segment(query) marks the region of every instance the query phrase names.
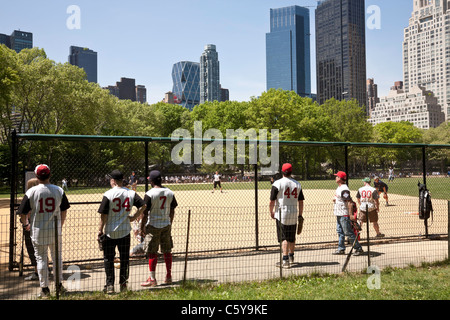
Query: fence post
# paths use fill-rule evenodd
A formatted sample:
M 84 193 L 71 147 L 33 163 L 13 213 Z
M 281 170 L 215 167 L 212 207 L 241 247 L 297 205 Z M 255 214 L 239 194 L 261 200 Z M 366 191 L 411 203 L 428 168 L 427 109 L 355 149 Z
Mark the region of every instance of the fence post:
M 17 135 L 16 130 L 13 130 L 11 137 L 11 177 L 10 184 L 11 188 L 10 195 L 10 224 L 9 259 L 9 271 L 12 271 L 14 267 L 15 245 L 16 224 L 15 209 L 15 201 L 16 181 L 17 151 Z
M 255 183 L 254 181 L 255 189 L 255 246 L 256 250 L 259 250 L 259 219 L 258 214 L 259 216 L 258 207 L 258 165 L 256 164 L 254 165 L 255 179 Z
M 191 216 L 191 210 L 188 211 L 188 217 L 187 232 L 186 245 L 185 260 L 184 273 L 183 280 L 183 284 L 184 286 L 186 282 L 187 268 L 188 252 L 189 242 L 190 226 Z
M 349 185 L 349 178 L 350 176 L 348 162 L 348 148 L 347 144 L 344 148 L 345 152 L 345 171 L 347 175 L 347 180 L 346 182 L 348 187 Z
M 54 255 L 55 259 L 54 263 L 55 277 L 55 281 L 54 279 L 55 285 L 56 299 L 59 300 L 60 288 L 60 272 L 62 272 L 63 271 L 59 269 L 60 263 L 59 259 L 60 261 L 59 249 L 60 251 L 59 245 L 58 224 L 58 218 L 56 214 L 54 217 L 55 241 L 55 247 L 54 251 L 55 251 Z
M 422 160 L 423 178 L 423 184 L 425 185 L 425 189 L 427 185 L 426 180 L 427 173 L 426 170 L 426 147 L 422 147 Z M 424 221 L 425 231 L 425 238 L 428 238 L 428 218 L 425 217 Z
M 145 192 L 147 192 L 149 188 L 149 183 L 148 179 L 149 175 L 148 169 L 149 170 L 148 150 L 149 144 L 148 146 L 148 141 L 145 141 L 145 171 L 144 169 L 145 175 Z
M 370 258 L 370 246 L 369 227 L 370 224 L 369 219 L 369 215 L 368 206 L 366 203 L 366 217 L 367 221 L 366 222 L 367 240 L 367 244 L 368 260 L 368 267 L 372 266 L 371 265 Z

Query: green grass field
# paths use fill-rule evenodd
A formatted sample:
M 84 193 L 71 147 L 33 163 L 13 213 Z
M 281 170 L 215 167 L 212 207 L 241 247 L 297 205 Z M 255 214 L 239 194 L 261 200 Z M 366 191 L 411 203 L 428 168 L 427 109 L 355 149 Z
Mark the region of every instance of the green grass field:
M 422 182 L 422 178 L 397 178 L 392 182 L 383 181 L 389 185 L 389 194 L 396 194 L 408 196 L 418 196 L 418 181 Z M 439 199 L 450 200 L 450 178 L 440 177 L 427 177 L 427 186 L 431 193 L 433 199 Z M 317 189 L 334 190 L 336 186 L 335 180 L 316 180 L 304 181 L 300 180 L 302 186 L 305 190 L 310 189 Z M 198 183 L 196 184 L 172 184 L 168 187 L 174 191 L 181 191 L 212 190 L 212 183 Z M 225 190 L 250 190 L 255 188 L 254 182 L 239 182 L 237 183 L 225 182 L 221 184 Z M 70 188 L 68 193 L 77 194 L 93 194 L 105 192 L 109 188 L 78 188 L 74 189 Z M 349 179 L 349 188 L 354 191 L 363 186 L 361 179 Z M 258 181 L 258 189 L 270 189 L 271 184 L 267 181 Z M 137 190 L 140 194 L 145 192 L 145 186 L 139 185 Z M 9 194 L 1 194 L 1 198 L 9 198 Z
M 300 276 L 295 276 L 258 282 L 231 283 L 219 284 L 201 284 L 187 282 L 184 286 L 155 290 L 132 291 L 110 295 L 106 295 L 102 293 L 88 293 L 80 295 L 70 295 L 67 299 L 74 300 L 446 300 L 450 299 L 450 284 L 447 280 L 450 276 L 450 260 L 429 264 L 424 263 L 421 267 L 395 268 L 387 268 L 381 272 L 379 286 L 369 288 L 368 283 L 370 275 L 363 271 L 359 273 L 348 273 L 339 275 L 315 274 Z

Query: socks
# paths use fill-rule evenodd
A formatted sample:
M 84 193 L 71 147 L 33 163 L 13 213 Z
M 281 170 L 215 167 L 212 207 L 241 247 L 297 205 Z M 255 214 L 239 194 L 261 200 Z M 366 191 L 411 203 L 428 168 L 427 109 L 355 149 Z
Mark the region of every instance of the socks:
M 171 277 L 172 259 L 172 254 L 170 253 L 164 253 L 164 258 L 166 267 L 167 277 Z
M 156 268 L 157 262 L 157 254 L 149 254 L 149 264 L 150 278 L 155 279 Z M 164 259 L 166 267 L 167 276 L 171 278 L 172 260 L 172 254 L 170 253 L 164 253 Z

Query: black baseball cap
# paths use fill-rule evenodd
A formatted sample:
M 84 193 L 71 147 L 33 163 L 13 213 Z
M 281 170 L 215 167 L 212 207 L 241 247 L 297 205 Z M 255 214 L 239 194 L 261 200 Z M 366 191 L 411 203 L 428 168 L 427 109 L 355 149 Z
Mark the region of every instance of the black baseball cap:
M 150 172 L 149 179 L 150 181 L 154 181 L 159 180 L 161 179 L 161 175 L 160 171 L 156 170 L 154 170 Z
M 109 175 L 110 178 L 117 180 L 123 180 L 123 173 L 121 171 L 117 170 L 113 170 Z

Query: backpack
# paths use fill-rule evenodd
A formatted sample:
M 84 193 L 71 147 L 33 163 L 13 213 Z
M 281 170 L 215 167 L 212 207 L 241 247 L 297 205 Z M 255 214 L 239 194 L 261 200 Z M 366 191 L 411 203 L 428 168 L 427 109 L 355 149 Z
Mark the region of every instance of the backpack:
M 419 189 L 419 219 L 424 220 L 430 219 L 430 215 L 432 218 L 433 212 L 432 202 L 431 199 L 431 195 L 425 184 L 421 184 L 419 181 L 418 185 Z

